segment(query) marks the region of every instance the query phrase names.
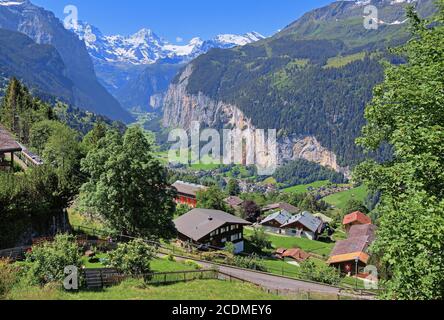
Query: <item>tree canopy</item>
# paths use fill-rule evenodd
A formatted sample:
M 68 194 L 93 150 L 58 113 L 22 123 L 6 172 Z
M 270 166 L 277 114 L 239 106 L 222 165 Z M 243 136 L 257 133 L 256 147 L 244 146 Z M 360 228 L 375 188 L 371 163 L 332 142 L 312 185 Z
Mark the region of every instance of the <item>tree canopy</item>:
M 79 199 L 79 205 L 82 211 L 98 215 L 104 218 L 111 228 L 129 235 L 158 239 L 163 238 L 171 238 L 174 234 L 173 216 L 175 211 L 174 192 L 167 183 L 166 171 L 152 153 L 151 147 L 142 131 L 139 127 L 132 127 L 122 136 L 117 130 L 108 130 L 104 138 L 100 139 L 96 146 L 91 149 L 86 157 L 82 162 L 82 171 L 91 178 L 82 186 Z
M 406 45 L 395 51 L 407 61 L 402 65 L 386 65 L 384 82 L 375 88 L 373 101 L 366 108 L 366 117 L 368 122 L 358 143 L 369 150 L 374 150 L 386 142 L 393 146 L 394 156 L 391 161 L 380 164 L 373 162 L 367 162 L 359 166 L 355 173 L 357 178 L 364 181 L 373 190 L 381 190 L 381 203 L 377 209 L 381 217 L 377 240 L 371 251 L 380 257 L 382 263 L 390 270 L 384 298 L 409 299 L 442 299 L 444 295 L 444 197 L 444 9 L 444 0 L 438 0 L 439 12 L 430 22 L 420 19 L 412 8 L 408 14 L 410 20 L 413 37 Z

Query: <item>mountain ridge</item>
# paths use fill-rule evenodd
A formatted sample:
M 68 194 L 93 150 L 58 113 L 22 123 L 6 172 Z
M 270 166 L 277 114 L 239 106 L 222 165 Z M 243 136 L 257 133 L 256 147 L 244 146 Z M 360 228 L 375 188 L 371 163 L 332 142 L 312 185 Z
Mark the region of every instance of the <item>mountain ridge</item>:
M 31 38 L 38 44 L 45 44 L 52 45 L 59 53 L 66 67 L 66 75 L 73 83 L 74 103 L 77 107 L 108 116 L 113 119 L 128 122 L 133 120 L 132 116 L 122 108 L 117 100 L 98 82 L 92 62 L 83 42 L 79 40 L 77 36 L 65 29 L 63 24 L 53 13 L 33 4 L 29 0 L 19 1 L 8 1 L 2 0 L 0 3 L 0 28 L 21 32 Z
M 244 35 L 222 34 L 217 36 L 210 40 L 203 40 L 197 37 L 192 39 L 187 45 L 173 45 L 149 29 L 142 29 L 130 36 L 112 35 L 108 36 L 103 34 L 100 29 L 88 23 L 79 21 L 77 28 L 72 31 L 84 42 L 93 61 L 96 73 L 101 83 L 128 111 L 147 112 L 157 111 L 162 108 L 163 98 L 171 81 L 179 70 L 185 65 L 197 57 L 215 48 L 229 48 L 246 45 L 266 38 L 255 31 Z
M 243 35 L 227 34 L 222 34 L 218 35 L 212 39 L 206 40 L 196 37 L 190 40 L 188 44 L 183 45 L 173 44 L 159 36 L 150 29 L 144 28 L 129 36 L 115 35 L 105 35 L 95 26 L 86 22 L 79 21 L 77 28 L 73 30 L 85 44 L 91 56 L 96 59 L 113 63 L 129 63 L 137 65 L 143 64 L 144 65 L 153 64 L 163 59 L 173 60 L 182 63 L 188 62 L 212 48 L 229 48 L 239 45 L 245 45 L 260 40 L 266 38 L 257 32 L 250 32 Z

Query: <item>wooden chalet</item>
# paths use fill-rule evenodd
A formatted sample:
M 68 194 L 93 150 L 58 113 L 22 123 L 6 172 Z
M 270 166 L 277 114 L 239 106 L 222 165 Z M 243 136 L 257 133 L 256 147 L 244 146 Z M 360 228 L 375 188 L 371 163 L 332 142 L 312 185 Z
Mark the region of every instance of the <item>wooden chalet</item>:
M 14 166 L 14 154 L 22 152 L 22 147 L 17 143 L 12 135 L 5 129 L 0 125 L 0 170 L 13 170 Z M 9 155 L 9 161 L 5 158 Z
M 314 216 L 308 212 L 301 212 L 303 213 L 293 216 L 285 224 L 280 227 L 285 230 L 285 234 L 288 235 L 307 238 L 311 240 L 317 240 L 322 231 L 324 224 L 322 220 Z
M 176 203 L 181 204 L 187 205 L 192 208 L 195 208 L 197 204 L 197 193 L 200 191 L 208 189 L 204 186 L 185 182 L 181 181 L 176 181 L 172 186 L 177 190 L 177 194 Z
M 349 274 L 359 274 L 360 270 L 366 267 L 370 258 L 368 251 L 368 249 L 375 239 L 376 226 L 369 224 L 363 225 L 354 225 L 350 227 L 348 239 L 337 242 L 332 252 L 328 261 L 328 265 L 338 268 L 342 273 Z
M 198 245 L 205 245 L 216 248 L 224 248 L 228 242 L 234 243 L 235 253 L 239 253 L 244 251 L 244 244 L 243 227 L 252 224 L 244 220 L 235 216 L 219 210 L 199 209 L 194 209 L 173 221 L 178 233 L 178 239 L 183 242 L 188 243 L 192 243 Z

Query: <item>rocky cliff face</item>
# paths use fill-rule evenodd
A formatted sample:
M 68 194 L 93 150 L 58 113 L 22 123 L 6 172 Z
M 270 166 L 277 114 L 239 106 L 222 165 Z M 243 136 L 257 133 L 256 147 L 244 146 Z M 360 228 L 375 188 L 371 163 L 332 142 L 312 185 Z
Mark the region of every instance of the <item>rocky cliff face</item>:
M 193 66 L 191 62 L 180 75 L 179 81 L 171 85 L 166 95 L 164 103 L 164 109 L 163 126 L 173 128 L 182 128 L 186 130 L 190 130 L 192 122 L 199 122 L 202 126 L 217 129 L 227 128 L 248 129 L 252 130 L 256 129 L 251 120 L 247 118 L 244 114 L 237 106 L 220 101 L 216 101 L 201 93 L 195 95 L 187 92 L 187 87 L 189 78 L 193 71 Z M 290 136 L 278 137 L 278 147 L 279 163 L 299 159 L 304 159 L 321 165 L 342 173 L 349 178 L 351 169 L 342 167 L 338 164 L 337 157 L 334 153 L 322 146 L 315 137 L 309 135 L 305 136 Z
M 229 127 L 242 129 L 253 128 L 250 120 L 246 118 L 240 110 L 235 106 L 222 102 L 213 100 L 203 94 L 193 95 L 187 92 L 188 79 L 192 72 L 194 67 L 190 63 L 181 74 L 178 82 L 170 86 L 164 101 L 164 112 L 163 123 L 164 127 L 182 128 L 187 130 L 191 128 L 192 122 L 199 122 L 203 126 L 218 129 Z

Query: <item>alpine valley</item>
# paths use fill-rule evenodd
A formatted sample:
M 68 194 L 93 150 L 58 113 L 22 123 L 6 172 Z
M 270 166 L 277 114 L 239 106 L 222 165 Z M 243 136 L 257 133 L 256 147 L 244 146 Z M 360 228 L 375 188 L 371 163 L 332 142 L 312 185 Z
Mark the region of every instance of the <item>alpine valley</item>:
M 220 128 L 230 127 L 259 129 L 278 128 L 280 163 L 293 160 L 304 159 L 349 175 L 350 169 L 366 156 L 355 143 L 365 122 L 364 111 L 366 104 L 371 100 L 373 88 L 383 80 L 383 68 L 380 61 L 387 60 L 396 62 L 386 49 L 406 42 L 409 37 L 406 21 L 406 5 L 414 4 L 421 16 L 429 16 L 434 10 L 433 0 L 402 1 L 382 0 L 363 1 L 339 1 L 307 13 L 272 37 L 244 46 L 226 50 L 215 49 L 193 60 L 173 81 L 165 98 L 163 126 L 189 128 L 192 121 L 197 121 L 206 126 Z M 377 30 L 363 27 L 364 7 L 371 4 L 378 8 Z M 391 151 L 383 147 L 378 153 L 370 155 L 379 159 L 390 157 Z
M 405 7 L 414 4 L 421 16 L 428 17 L 435 11 L 433 0 L 395 0 L 339 1 L 307 13 L 268 39 L 254 31 L 243 35 L 222 34 L 210 40 L 195 38 L 183 45 L 171 44 L 147 28 L 129 36 L 105 35 L 97 28 L 85 22 L 79 22 L 73 30 L 67 30 L 54 14 L 25 0 L 10 1 L 0 0 L 0 83 L 14 75 L 42 96 L 49 95 L 77 107 L 128 123 L 134 121 L 134 113 L 155 113 L 164 128 L 189 128 L 193 120 L 214 128 L 278 128 L 279 156 L 281 165 L 293 161 L 304 161 L 332 169 L 349 177 L 352 167 L 367 157 L 355 143 L 364 124 L 364 107 L 372 98 L 373 87 L 384 79 L 381 61 L 402 62 L 391 55 L 387 49 L 405 43 L 409 37 Z M 378 7 L 378 17 L 372 22 L 378 29 L 366 29 L 363 25 L 364 9 L 368 4 Z M 371 156 L 377 159 L 385 159 L 391 156 L 390 148 L 382 148 Z

